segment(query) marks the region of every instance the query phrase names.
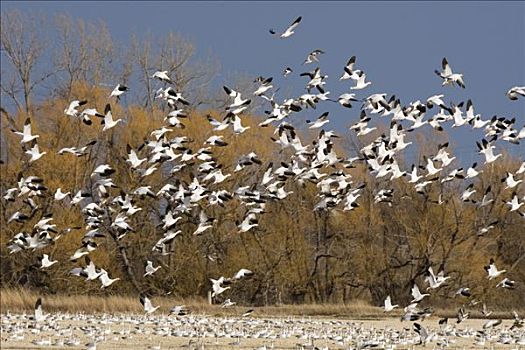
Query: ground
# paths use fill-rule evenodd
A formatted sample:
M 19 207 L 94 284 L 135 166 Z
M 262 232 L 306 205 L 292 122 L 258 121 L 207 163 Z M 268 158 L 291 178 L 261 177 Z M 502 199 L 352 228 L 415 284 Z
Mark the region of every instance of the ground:
M 111 315 L 105 314 L 92 315 L 56 313 L 50 315 L 39 325 L 23 314 L 2 314 L 2 349 L 60 348 L 77 349 L 87 349 L 86 344 L 97 339 L 97 349 L 263 349 L 306 349 L 311 344 L 321 349 L 353 349 L 376 344 L 376 348 L 395 349 L 416 349 L 424 347 L 417 345 L 419 337 L 413 329 L 412 322 L 403 322 L 393 317 L 374 320 L 354 320 L 324 317 L 224 317 L 218 317 L 201 314 L 178 317 L 160 314 L 147 316 L 130 314 Z M 476 319 L 469 319 L 458 325 L 452 319 L 448 321 L 447 332 L 440 331 L 437 318 L 429 318 L 419 323 L 437 336 L 424 348 L 428 349 L 443 348 L 446 339 L 450 349 L 525 349 L 525 328 L 509 330 L 514 320 L 505 320 L 495 328 L 485 330 L 486 341 L 483 345 L 476 336 L 488 320 Z M 36 340 L 50 341 L 53 346 L 39 346 L 32 343 Z M 499 343 L 506 338 L 514 343 L 506 345 Z M 66 341 L 72 341 L 75 346 L 67 346 Z M 387 345 L 383 345 L 385 338 Z

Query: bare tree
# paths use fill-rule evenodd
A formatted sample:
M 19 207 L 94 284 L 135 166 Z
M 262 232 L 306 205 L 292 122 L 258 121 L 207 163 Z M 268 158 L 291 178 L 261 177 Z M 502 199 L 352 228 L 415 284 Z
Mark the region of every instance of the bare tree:
M 2 56 L 4 56 L 13 69 L 8 69 L 2 65 L 2 79 L 0 84 L 2 93 L 11 99 L 19 110 L 25 111 L 26 115 L 31 115 L 32 99 L 35 88 L 56 73 L 56 69 L 37 71 L 37 65 L 41 61 L 46 45 L 46 40 L 42 33 L 42 28 L 44 28 L 45 19 L 41 16 L 23 16 L 19 11 L 13 10 L 11 11 L 2 12 L 1 19 L 2 24 L 1 29 L 1 44 Z

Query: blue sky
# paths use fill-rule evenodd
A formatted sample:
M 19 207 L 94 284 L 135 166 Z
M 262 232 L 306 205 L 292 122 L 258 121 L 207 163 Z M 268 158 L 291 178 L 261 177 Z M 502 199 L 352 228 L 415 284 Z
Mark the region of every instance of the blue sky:
M 131 33 L 143 33 L 149 31 L 154 35 L 161 35 L 169 31 L 177 32 L 194 43 L 197 49 L 197 55 L 211 53 L 221 61 L 222 70 L 216 84 L 229 84 L 223 79 L 233 72 L 240 72 L 249 76 L 274 76 L 274 83 L 284 91 L 292 91 L 296 95 L 302 94 L 306 80 L 296 75 L 284 80 L 280 74 L 286 66 L 292 67 L 296 73 L 314 69 L 315 65 L 301 66 L 308 52 L 318 48 L 327 52 L 320 59 L 321 71 L 329 76 L 327 86 L 333 98 L 348 90 L 352 83 L 337 81 L 349 56 L 357 55 L 357 66 L 365 71 L 373 86 L 360 92 L 362 98 L 376 92 L 395 94 L 406 104 L 417 99 L 423 100 L 433 94 L 444 93 L 447 100 L 457 102 L 471 98 L 477 111 L 485 119 L 498 115 L 517 118 L 517 128 L 525 124 L 525 100 L 511 102 L 504 94 L 512 86 L 525 85 L 525 2 L 313 2 L 251 2 L 2 2 L 2 10 L 14 8 L 50 14 L 65 13 L 88 20 L 102 19 L 107 23 L 114 40 L 128 42 Z M 433 73 L 445 55 L 454 70 L 463 73 L 467 88 L 463 90 L 456 87 L 441 87 L 441 80 Z M 326 109 L 331 111 L 331 127 L 340 130 L 358 118 L 359 109 L 345 110 L 334 106 Z M 474 142 L 482 137 L 482 133 L 468 130 L 454 131 L 451 136 L 460 153 L 468 148 L 476 151 Z M 281 31 L 300 14 L 303 18 L 294 36 L 285 40 L 274 38 L 268 32 L 269 27 Z M 508 147 L 512 153 L 525 155 L 525 147 L 499 143 L 500 147 Z M 320 114 L 325 110 L 321 108 L 313 114 Z

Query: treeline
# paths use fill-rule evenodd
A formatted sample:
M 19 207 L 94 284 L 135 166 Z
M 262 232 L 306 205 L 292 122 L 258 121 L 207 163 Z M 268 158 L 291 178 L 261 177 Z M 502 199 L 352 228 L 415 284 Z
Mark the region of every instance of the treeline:
M 109 294 L 146 292 L 151 295 L 206 296 L 211 287 L 209 278 L 232 277 L 241 267 L 254 271 L 254 277 L 236 283 L 222 295 L 243 304 L 266 305 L 281 303 L 330 303 L 349 302 L 355 298 L 366 299 L 379 306 L 388 294 L 396 303 L 405 304 L 411 300 L 410 290 L 415 282 L 423 289 L 428 268 L 445 271 L 450 278 L 448 285 L 433 293 L 441 300 L 452 298 L 460 287 L 469 286 L 477 299 L 501 306 L 523 305 L 525 273 L 525 246 L 523 218 L 504 203 L 511 196 L 502 179 L 509 172 L 515 173 L 522 161 L 507 155 L 492 164 L 480 167 L 483 171 L 472 182 L 479 198 L 490 184 L 493 201 L 484 207 L 460 199 L 467 182 L 463 180 L 435 181 L 420 194 L 403 178 L 392 180 L 375 178 L 363 161 L 348 169 L 341 164 L 323 167 L 318 171 L 336 178 L 338 172 L 351 175 L 353 186 L 364 185 L 354 210 L 314 210 L 320 199 L 320 189 L 314 181 L 295 181 L 293 177 L 283 181 L 284 190 L 291 193 L 279 200 L 268 200 L 255 229 L 240 233 L 238 226 L 246 216 L 246 206 L 236 197 L 221 206 L 199 201 L 198 207 L 182 215 L 176 227 L 182 231 L 170 245 L 170 254 L 163 255 L 151 250 L 164 234 L 162 222 L 171 203 L 160 196 L 134 196 L 136 206 L 143 209 L 129 217 L 128 223 L 135 230 L 118 240 L 108 228 L 104 237 L 96 238 L 97 248 L 88 255 L 97 266 L 122 279 L 106 289 L 70 274 L 72 268 L 84 265 L 83 259 L 70 260 L 88 230 L 80 206 L 53 199 L 57 189 L 75 194 L 82 190 L 97 199 L 97 186 L 91 173 L 99 164 L 109 164 L 116 172 L 110 176 L 116 186 L 108 189 L 111 198 L 131 193 L 140 186 L 149 186 L 155 194 L 166 184 L 188 186 L 199 174 L 201 161 L 190 162 L 174 174 L 168 165 L 162 163 L 153 174 L 143 177 L 129 167 L 126 144 L 137 151 L 140 157 L 146 157 L 153 131 L 166 126 L 167 105 L 155 100 L 155 83 L 149 78 L 154 70 L 167 70 L 175 80 L 174 85 L 190 102 L 181 128 L 170 127 L 167 138 L 188 137 L 184 152 L 195 155 L 214 132 L 206 116 L 223 120 L 225 99 L 222 91 L 209 91 L 206 84 L 215 70 L 207 63 L 190 63 L 194 46 L 173 34 L 159 40 L 138 41 L 126 50 L 116 47 L 104 26 L 75 22 L 65 17 L 50 27 L 61 33 L 50 66 L 31 60 L 46 55 L 36 24 L 16 13 L 2 14 L 2 55 L 9 55 L 11 64 L 2 75 L 2 100 L 16 104 L 16 111 L 2 108 L 1 151 L 1 287 L 23 286 L 47 293 Z M 242 123 L 251 128 L 238 136 L 229 129 L 220 132 L 229 146 L 213 148 L 212 152 L 223 173 L 232 175 L 219 184 L 207 184 L 210 191 L 222 189 L 234 194 L 240 187 L 257 188 L 268 166 L 290 161 L 293 150 L 277 147 L 272 140 L 275 129 L 258 127 L 263 117 L 248 113 L 242 115 Z M 24 250 L 11 254 L 8 247 L 14 236 L 21 232 L 34 233 L 34 224 L 51 213 L 57 239 L 46 248 Z M 113 115 L 124 121 L 106 133 L 95 116 L 91 127 L 63 113 L 72 100 L 87 100 L 89 106 L 102 112 L 110 100 Z M 29 206 L 26 197 L 5 198 L 8 189 L 17 188 L 20 177 L 41 177 L 46 188 Z M 47 152 L 41 159 L 30 163 L 25 152 L 28 148 L 12 130 L 21 130 L 28 116 L 41 151 Z M 483 268 L 492 257 L 517 284 L 513 290 L 495 288 Z M 337 146 L 338 156 L 348 158 L 356 153 L 372 136 L 359 139 L 345 135 L 346 142 Z M 139 82 L 120 103 L 107 98 L 116 83 L 124 84 L 135 74 Z M 254 151 L 263 164 L 235 172 L 238 158 Z M 420 150 L 419 161 L 437 152 L 438 143 L 428 138 L 414 146 Z M 194 236 L 201 210 L 214 219 L 212 228 L 201 235 Z M 81 147 L 96 140 L 83 157 L 57 153 L 64 147 Z M 394 190 L 390 203 L 376 203 L 375 196 L 380 189 Z M 44 252 L 60 262 L 49 268 L 39 269 L 39 259 Z M 152 276 L 143 277 L 146 260 L 163 267 Z M 6 222 L 17 210 L 31 215 L 25 222 Z M 314 141 L 317 135 L 299 134 L 305 145 Z M 46 92 L 38 101 L 34 95 L 40 89 Z M 494 227 L 484 234 L 481 229 L 493 223 Z M 411 164 L 399 164 L 408 171 Z

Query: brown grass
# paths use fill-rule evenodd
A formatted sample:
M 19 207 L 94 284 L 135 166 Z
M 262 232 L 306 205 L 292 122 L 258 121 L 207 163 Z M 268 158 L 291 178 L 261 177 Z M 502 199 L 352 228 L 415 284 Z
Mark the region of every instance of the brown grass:
M 137 296 L 111 295 L 105 297 L 85 295 L 40 295 L 32 291 L 23 289 L 0 289 L 0 312 L 22 312 L 31 313 L 38 296 L 42 297 L 45 312 L 94 313 L 140 313 L 144 312 Z M 371 319 L 370 320 L 401 316 L 403 311 L 399 309 L 385 315 L 382 308 L 371 305 L 367 301 L 356 300 L 349 304 L 321 304 L 283 305 L 256 307 L 252 316 L 272 316 L 277 317 L 298 316 L 361 319 L 362 320 Z M 238 306 L 226 309 L 221 308 L 220 305 L 209 305 L 207 300 L 200 298 L 184 299 L 172 297 L 162 297 L 158 296 L 151 298 L 154 305 L 160 305 L 159 313 L 167 313 L 170 308 L 176 305 L 186 305 L 192 313 L 216 316 L 238 316 L 251 307 L 245 306 Z M 456 309 L 435 308 L 434 316 L 452 318 L 456 316 Z M 492 314 L 490 318 L 513 318 L 509 310 L 500 310 Z M 477 307 L 470 308 L 471 318 L 483 318 Z M 524 310 L 515 310 L 522 314 Z

